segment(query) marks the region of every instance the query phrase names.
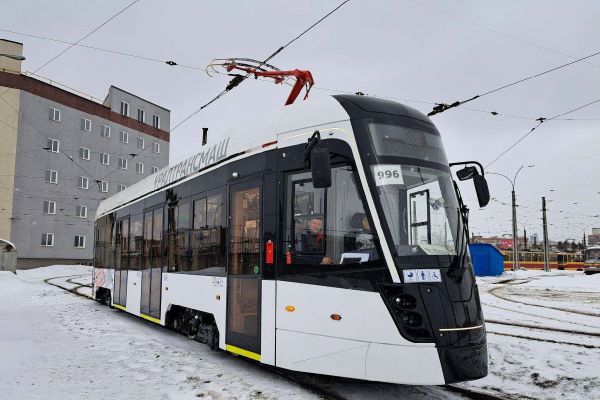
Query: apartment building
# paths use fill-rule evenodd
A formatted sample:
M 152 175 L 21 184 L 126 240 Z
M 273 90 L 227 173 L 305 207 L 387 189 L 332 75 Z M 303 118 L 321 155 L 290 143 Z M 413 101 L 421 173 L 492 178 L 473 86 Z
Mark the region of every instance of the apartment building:
M 93 259 L 93 229 L 95 212 L 100 201 L 169 165 L 170 110 L 111 85 L 104 101 L 99 101 L 21 73 L 21 61 L 16 60 L 23 50 L 22 44 L 0 39 L 0 238 L 7 239 L 15 244 L 19 253 L 18 267 L 46 265 L 57 263 L 88 263 Z

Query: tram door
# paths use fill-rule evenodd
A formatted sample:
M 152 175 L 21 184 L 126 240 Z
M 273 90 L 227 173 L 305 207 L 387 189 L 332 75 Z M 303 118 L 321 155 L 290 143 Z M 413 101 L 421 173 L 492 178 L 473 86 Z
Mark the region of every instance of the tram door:
M 230 215 L 229 258 L 227 298 L 227 319 L 226 338 L 227 350 L 256 359 L 260 359 L 260 271 L 261 261 L 260 257 L 261 219 L 261 179 L 232 186 L 230 192 Z
M 141 288 L 140 315 L 154 319 L 160 319 L 160 308 L 162 277 L 162 243 L 163 207 L 153 209 L 149 210 L 144 213 L 143 248 L 143 258 Z

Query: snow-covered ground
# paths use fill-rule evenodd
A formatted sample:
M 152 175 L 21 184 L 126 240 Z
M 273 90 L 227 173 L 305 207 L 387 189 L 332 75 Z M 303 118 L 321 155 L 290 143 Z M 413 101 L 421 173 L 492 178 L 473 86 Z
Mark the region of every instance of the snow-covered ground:
M 0 271 L 0 399 L 42 399 L 47 400 L 70 399 L 196 399 L 202 397 L 212 399 L 238 398 L 243 399 L 317 399 L 314 394 L 267 371 L 222 352 L 212 352 L 203 345 L 137 318 L 45 284 L 42 280 L 50 277 L 74 275 L 89 272 L 89 267 L 73 266 L 56 266 L 17 272 L 18 276 Z
M 188 399 L 316 399 L 320 396 L 271 371 L 224 352 L 212 352 L 205 346 L 153 324 L 46 284 L 44 279 L 60 277 L 49 281 L 88 295 L 90 278 L 89 266 L 53 266 L 18 272 L 18 276 L 0 271 L 0 399 Z M 459 385 L 510 399 L 600 399 L 600 275 L 586 276 L 579 272 L 555 272 L 549 274 L 541 272 L 521 272 L 500 277 L 479 279 L 480 293 L 487 322 L 491 374 L 484 379 Z M 444 388 L 408 386 L 315 377 L 313 382 L 349 399 L 458 399 L 463 397 Z
M 585 276 L 582 272 L 568 271 L 553 271 L 549 273 L 538 271 L 509 272 L 501 277 L 478 279 L 481 300 L 483 305 L 488 333 L 490 373 L 486 378 L 460 385 L 494 393 L 502 393 L 502 397 L 510 398 L 555 399 L 600 399 L 600 275 Z

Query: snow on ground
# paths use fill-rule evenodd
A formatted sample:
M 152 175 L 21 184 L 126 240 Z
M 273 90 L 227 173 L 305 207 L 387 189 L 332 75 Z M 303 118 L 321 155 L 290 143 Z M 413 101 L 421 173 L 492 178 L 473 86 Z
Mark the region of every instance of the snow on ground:
M 520 271 L 506 274 L 500 277 L 478 279 L 480 294 L 486 320 L 489 347 L 490 373 L 486 378 L 461 385 L 494 393 L 501 393 L 508 398 L 564 399 L 600 399 L 600 293 L 600 275 L 585 276 L 582 272 L 568 271 L 553 271 L 549 273 L 538 271 Z
M 60 266 L 21 271 L 17 277 L 11 273 L 0 273 L 0 355 L 0 399 L 145 399 L 169 399 L 178 400 L 203 398 L 218 399 L 316 399 L 316 395 L 263 369 L 223 352 L 211 352 L 205 346 L 145 321 L 45 284 L 42 280 L 51 277 L 86 273 L 90 267 Z
M 17 272 L 18 276 L 0 271 L 0 398 L 5 399 L 149 399 L 318 399 L 317 395 L 271 371 L 224 352 L 212 352 L 205 346 L 143 320 L 46 284 L 43 279 L 65 277 L 50 281 L 88 293 L 90 278 L 90 266 L 53 266 Z M 490 367 L 490 375 L 482 380 L 460 384 L 460 386 L 486 392 L 508 399 L 600 399 L 600 314 L 596 311 L 600 300 L 600 275 L 586 276 L 579 272 L 553 272 L 523 271 L 494 278 L 479 279 L 480 293 L 487 321 Z M 349 399 L 456 399 L 462 397 L 443 388 L 395 385 L 313 376 L 313 382 Z M 554 296 L 540 296 L 550 291 Z

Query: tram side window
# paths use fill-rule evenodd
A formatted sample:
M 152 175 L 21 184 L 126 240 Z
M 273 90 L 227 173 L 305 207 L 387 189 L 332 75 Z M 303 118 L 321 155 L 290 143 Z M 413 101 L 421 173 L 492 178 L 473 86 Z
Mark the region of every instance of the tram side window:
M 128 269 L 128 254 L 129 220 L 127 219 L 116 222 L 116 239 L 115 237 L 116 253 L 115 257 L 116 265 L 116 269 Z
M 183 272 L 188 271 L 191 261 L 190 243 L 189 240 L 190 233 L 189 229 L 191 224 L 190 217 L 190 203 L 186 201 L 168 207 L 167 212 L 168 219 L 167 224 L 167 234 L 166 238 L 167 242 L 167 272 Z
M 129 236 L 129 269 L 134 270 L 140 270 L 142 266 L 143 238 L 143 216 L 144 215 L 140 214 L 132 217 L 131 216 Z
M 315 270 L 324 269 L 326 265 L 336 265 L 346 267 L 355 266 L 380 259 L 377 236 L 371 228 L 371 223 L 366 213 L 356 185 L 356 175 L 348 165 L 332 169 L 332 186 L 326 189 L 318 189 L 313 187 L 310 171 L 287 175 L 286 181 L 286 206 L 283 254 L 286 264 L 303 265 L 321 265 Z M 288 270 L 284 266 L 283 273 L 305 272 L 308 269 L 299 267 Z
M 111 240 L 111 225 L 109 221 L 109 217 L 106 216 L 99 219 L 96 223 L 96 229 L 95 262 L 95 268 L 108 268 L 109 264 L 110 238 Z
M 116 244 L 116 223 L 113 218 L 110 223 L 110 238 L 107 249 L 107 268 L 115 269 L 116 264 L 115 258 Z
M 152 211 L 144 213 L 143 229 L 143 265 L 142 269 L 146 270 L 151 268 L 151 262 L 152 240 Z
M 153 224 L 152 247 L 152 268 L 162 268 L 162 244 L 163 222 L 163 208 L 158 208 L 153 210 Z
M 191 259 L 190 272 L 197 272 L 202 271 L 203 274 L 215 274 L 219 275 L 225 273 L 226 241 L 226 225 L 224 220 L 225 214 L 225 197 L 223 193 L 219 193 L 196 199 L 193 203 L 193 225 L 190 237 L 190 245 Z

